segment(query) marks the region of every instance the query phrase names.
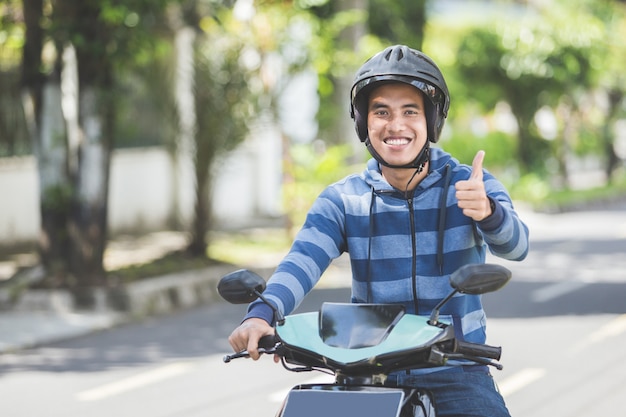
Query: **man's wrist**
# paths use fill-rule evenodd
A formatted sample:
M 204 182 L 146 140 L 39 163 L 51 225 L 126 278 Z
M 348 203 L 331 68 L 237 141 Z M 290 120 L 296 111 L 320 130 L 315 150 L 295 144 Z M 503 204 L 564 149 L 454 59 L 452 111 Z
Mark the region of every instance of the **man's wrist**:
M 492 198 L 488 197 L 487 198 L 489 202 L 490 212 L 488 216 L 486 217 L 489 217 L 493 215 L 495 213 L 496 209 L 496 204 L 494 200 Z
M 488 197 L 490 203 L 490 207 L 493 210 L 491 214 L 483 219 L 479 223 L 481 230 L 486 231 L 491 231 L 495 230 L 500 227 L 503 221 L 505 216 L 505 212 L 502 205 L 494 199 Z

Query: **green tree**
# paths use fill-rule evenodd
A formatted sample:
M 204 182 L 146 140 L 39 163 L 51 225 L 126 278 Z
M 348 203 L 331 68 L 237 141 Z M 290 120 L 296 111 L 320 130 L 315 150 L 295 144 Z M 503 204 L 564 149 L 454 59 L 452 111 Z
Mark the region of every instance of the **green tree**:
M 319 76 L 319 93 L 321 102 L 318 117 L 321 139 L 330 144 L 348 144 L 352 146 L 353 152 L 351 162 L 361 161 L 366 155 L 364 148 L 356 139 L 353 123 L 349 116 L 349 93 L 355 72 L 366 59 L 390 44 L 403 43 L 418 49 L 422 47 L 426 14 L 426 0 L 353 0 L 338 2 L 322 1 L 320 5 L 310 8 L 318 18 L 317 40 L 313 49 L 315 66 Z
M 27 138 L 24 121 L 23 109 L 18 105 L 20 94 L 19 84 L 21 52 L 24 39 L 24 27 L 23 22 L 24 16 L 22 12 L 21 1 L 15 0 L 8 0 L 0 4 L 0 156 L 9 156 L 27 154 L 32 150 Z
M 424 27 L 426 23 L 426 0 L 369 0 L 368 15 L 368 25 L 370 33 L 392 44 L 406 44 L 416 49 L 421 49 L 424 38 Z
M 190 239 L 187 250 L 192 256 L 206 256 L 207 243 L 207 233 L 211 228 L 211 175 L 215 168 L 219 166 L 219 157 L 240 144 L 248 132 L 250 122 L 256 111 L 255 95 L 250 87 L 251 71 L 241 64 L 241 57 L 248 47 L 244 38 L 238 35 L 245 23 L 234 20 L 231 11 L 224 11 L 220 15 L 220 19 L 205 19 L 202 35 L 198 37 L 195 43 L 194 66 L 195 70 L 194 93 L 196 120 L 196 127 L 194 135 L 195 155 L 196 199 Z
M 116 74 L 120 66 L 130 61 L 141 51 L 147 51 L 155 46 L 155 18 L 162 14 L 165 1 L 139 0 L 119 2 L 102 2 L 23 0 L 25 32 L 22 67 L 22 88 L 30 136 L 33 142 L 40 176 L 42 229 L 39 244 L 42 262 L 49 272 L 49 284 L 71 286 L 80 289 L 104 283 L 103 256 L 106 242 L 108 186 L 110 157 L 114 142 L 116 90 Z M 55 51 L 51 60 L 43 53 L 45 45 Z
M 542 138 L 535 123 L 535 115 L 542 106 L 555 106 L 564 95 L 574 96 L 590 88 L 594 81 L 593 60 L 594 45 L 600 38 L 600 26 L 598 21 L 588 14 L 575 12 L 567 8 L 558 8 L 554 6 L 544 11 L 546 15 L 529 14 L 515 19 L 506 19 L 492 28 L 477 28 L 468 33 L 460 44 L 458 55 L 458 69 L 467 87 L 466 96 L 482 103 L 487 107 L 493 107 L 500 99 L 508 102 L 517 121 L 519 131 L 517 149 L 518 159 L 523 172 L 542 171 L 546 169 L 545 163 L 549 156 L 554 155 L 551 143 Z
M 601 2 L 590 2 L 589 6 L 592 11 L 603 23 L 604 31 L 602 41 L 597 46 L 599 50 L 597 55 L 598 79 L 599 90 L 606 92 L 607 104 L 601 124 L 600 134 L 606 169 L 606 176 L 610 182 L 613 178 L 615 172 L 619 166 L 620 159 L 615 151 L 616 131 L 616 122 L 626 114 L 625 108 L 626 78 L 624 71 L 626 67 L 626 23 L 626 2 L 603 1 Z

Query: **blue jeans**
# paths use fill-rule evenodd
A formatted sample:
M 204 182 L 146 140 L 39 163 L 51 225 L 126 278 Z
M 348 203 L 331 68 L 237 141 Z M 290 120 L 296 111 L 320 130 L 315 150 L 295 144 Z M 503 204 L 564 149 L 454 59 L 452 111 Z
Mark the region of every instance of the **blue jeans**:
M 393 373 L 388 379 L 386 385 L 416 387 L 430 390 L 433 395 L 438 417 L 510 417 L 510 414 L 498 389 L 493 378 L 486 367 L 479 366 L 465 367 L 460 366 L 440 371 L 424 374 L 408 374 L 404 372 Z

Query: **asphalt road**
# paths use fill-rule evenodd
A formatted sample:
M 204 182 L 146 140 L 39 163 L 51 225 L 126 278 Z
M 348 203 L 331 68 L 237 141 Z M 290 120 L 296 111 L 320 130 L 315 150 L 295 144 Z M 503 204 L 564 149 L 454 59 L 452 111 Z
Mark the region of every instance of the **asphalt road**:
M 514 417 L 569 417 L 595 415 L 623 415 L 626 379 L 626 216 L 621 211 L 573 213 L 555 216 L 531 215 L 528 221 L 533 232 L 531 254 L 523 263 L 502 262 L 515 274 L 513 279 L 502 291 L 484 296 L 485 307 L 489 316 L 489 343 L 503 346 L 503 371 L 493 371 Z M 137 416 L 174 417 L 273 416 L 288 388 L 298 383 L 330 380 L 327 376 L 316 374 L 294 374 L 285 371 L 267 356 L 260 361 L 238 360 L 225 365 L 220 358 L 230 350 L 226 338 L 244 314 L 245 307 L 219 303 L 196 309 L 151 319 L 60 343 L 0 356 L 0 415 L 8 417 L 35 416 L 62 417 Z M 340 274 L 336 274 L 329 286 L 315 290 L 301 306 L 302 310 L 316 309 L 322 301 L 345 301 L 349 293 Z

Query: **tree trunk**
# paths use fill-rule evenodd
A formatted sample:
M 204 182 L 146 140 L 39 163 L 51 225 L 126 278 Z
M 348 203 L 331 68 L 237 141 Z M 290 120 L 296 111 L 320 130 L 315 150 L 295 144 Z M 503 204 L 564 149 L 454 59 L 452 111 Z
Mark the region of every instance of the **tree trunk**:
M 343 111 L 340 117 L 336 118 L 334 133 L 337 143 L 348 143 L 353 149 L 350 163 L 357 163 L 362 161 L 365 154 L 363 145 L 361 144 L 356 135 L 353 121 L 350 119 L 348 111 L 350 103 L 350 91 L 353 80 L 353 74 L 350 73 L 335 79 L 336 88 L 333 93 L 333 100 L 338 109 Z M 359 40 L 364 37 L 367 31 L 365 21 L 349 27 L 345 29 L 339 34 L 338 45 L 342 48 L 357 52 Z M 368 0 L 347 0 L 336 3 L 338 13 L 353 10 L 367 11 L 368 5 Z M 354 63 L 358 67 L 361 63 Z
M 619 113 L 624 96 L 623 92 L 617 89 L 611 89 L 609 92 L 609 105 L 608 114 L 605 121 L 602 134 L 603 136 L 604 149 L 606 161 L 606 167 L 605 171 L 608 182 L 612 182 L 614 172 L 617 168 L 619 164 L 619 158 L 616 153 L 614 145 L 615 139 L 614 127 L 619 115 Z
M 522 174 L 525 174 L 531 172 L 531 167 L 533 163 L 532 158 L 532 150 L 531 146 L 532 136 L 529 130 L 529 122 L 526 118 L 519 115 L 520 114 L 515 114 L 516 119 L 518 126 L 518 134 L 517 159 L 519 163 Z
M 561 182 L 558 184 L 553 184 L 563 187 L 567 189 L 571 188 L 570 184 L 569 169 L 567 161 L 572 152 L 572 147 L 575 142 L 578 130 L 579 113 L 569 99 L 567 102 L 562 102 L 557 108 L 558 115 L 563 124 L 562 134 L 556 140 L 555 156 L 558 162 Z
M 84 41 L 76 44 L 76 66 L 77 82 L 75 83 L 77 100 L 76 115 L 69 112 L 66 116 L 75 118 L 69 119 L 68 125 L 75 125 L 80 132 L 78 137 L 71 136 L 72 142 L 69 148 L 71 165 L 71 176 L 75 190 L 68 232 L 71 240 L 70 269 L 76 284 L 78 295 L 88 294 L 87 298 L 77 298 L 78 304 L 92 304 L 91 291 L 82 291 L 83 289 L 106 284 L 106 277 L 103 262 L 107 239 L 108 199 L 110 160 L 113 146 L 114 116 L 114 90 L 112 61 L 109 56 L 98 52 L 104 50 L 109 41 L 110 29 L 103 25 L 100 16 L 100 8 L 89 2 L 75 1 L 68 5 L 66 19 L 74 14 L 81 17 L 76 29 Z M 73 68 L 68 63 L 68 69 Z
M 106 102 L 102 101 L 103 93 L 95 87 L 87 87 L 81 90 L 79 104 L 80 124 L 83 128 L 84 139 L 78 150 L 78 163 L 75 180 L 76 190 L 76 197 L 73 202 L 73 208 L 69 231 L 72 243 L 71 269 L 78 282 L 78 287 L 88 287 L 104 284 L 104 276 L 103 259 L 107 236 L 107 209 L 110 155 L 111 149 L 106 136 L 107 112 Z
M 176 142 L 175 164 L 176 186 L 176 199 L 175 203 L 177 218 L 177 226 L 183 229 L 188 229 L 190 214 L 185 208 L 192 205 L 195 197 L 194 188 L 182 187 L 181 184 L 196 184 L 196 178 L 194 172 L 194 161 L 196 150 L 194 137 L 196 128 L 196 117 L 194 93 L 194 49 L 195 34 L 192 27 L 182 27 L 177 31 L 175 39 L 176 53 L 176 61 L 175 98 L 178 117 L 178 136 Z
M 42 109 L 35 150 L 37 159 L 40 188 L 41 229 L 39 243 L 41 259 L 51 278 L 57 276 L 52 283 L 63 284 L 65 280 L 64 276 L 68 266 L 66 259 L 69 243 L 67 228 L 72 190 L 67 171 L 66 136 L 65 124 L 61 108 L 62 95 L 59 83 L 55 80 L 50 80 L 44 87 L 42 95 Z
M 47 285 L 65 285 L 65 273 L 68 269 L 67 256 L 69 245 L 67 226 L 72 189 L 67 170 L 66 139 L 66 128 L 62 111 L 62 94 L 60 72 L 62 63 L 60 59 L 51 75 L 47 77 L 40 72 L 44 32 L 40 24 L 43 14 L 43 0 L 25 0 L 23 4 L 26 30 L 26 37 L 23 49 L 22 74 L 22 98 L 27 127 L 37 161 L 40 196 L 41 229 L 38 244 L 40 259 L 48 274 Z
M 202 161 L 198 158 L 196 162 L 196 199 L 194 209 L 194 216 L 191 229 L 190 241 L 187 248 L 187 252 L 194 257 L 200 257 L 205 256 L 208 242 L 206 236 L 210 228 L 210 213 L 209 200 L 210 190 L 208 185 L 209 181 L 208 171 L 213 158 L 211 155 L 208 160 Z

